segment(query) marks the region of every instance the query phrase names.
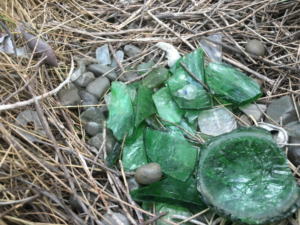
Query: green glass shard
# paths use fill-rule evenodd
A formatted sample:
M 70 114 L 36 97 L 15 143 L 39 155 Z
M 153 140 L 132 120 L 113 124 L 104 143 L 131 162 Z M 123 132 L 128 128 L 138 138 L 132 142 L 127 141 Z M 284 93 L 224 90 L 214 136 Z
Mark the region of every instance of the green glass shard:
M 210 93 L 205 90 L 202 88 L 196 87 L 197 91 L 197 94 L 195 98 L 190 100 L 180 97 L 174 96 L 174 93 L 183 88 L 185 85 L 190 84 L 188 80 L 192 78 L 190 76 L 186 70 L 182 68 L 178 68 L 173 76 L 169 79 L 168 79 L 167 83 L 173 98 L 174 98 L 178 106 L 182 109 L 207 109 L 212 107 L 212 99 Z
M 150 126 L 156 130 L 162 131 L 166 131 L 165 130 L 162 126 L 158 121 L 159 119 L 159 121 L 161 120 L 154 115 L 150 115 L 152 116 L 147 117 L 145 120 L 146 123 Z
M 140 64 L 137 66 L 137 70 L 142 70 L 138 72 L 141 74 L 139 75 L 141 75 L 145 74 L 148 70 L 149 69 L 153 67 L 155 65 L 153 61 L 151 59 L 149 62 Z
M 220 99 L 225 100 L 229 102 L 239 106 L 248 104 L 258 99 L 263 93 L 258 84 L 246 75 L 235 68 L 225 63 L 211 62 L 206 69 L 206 78 L 207 84 L 212 94 L 216 97 Z
M 300 205 L 300 190 L 294 180 L 293 175 L 289 168 L 285 152 L 277 146 L 269 132 L 261 128 L 247 127 L 243 127 L 230 132 L 208 140 L 201 148 L 201 154 L 197 174 L 197 188 L 202 199 L 208 206 L 220 214 L 234 221 L 250 224 L 260 224 L 271 223 L 285 218 L 298 209 Z
M 156 108 L 152 99 L 152 96 L 154 92 L 150 89 L 146 87 L 141 85 L 138 89 L 137 98 L 136 116 L 135 121 L 135 125 L 137 128 L 139 124 L 146 118 L 151 115 L 156 113 Z
M 121 82 L 113 81 L 111 87 L 111 100 L 108 120 L 107 123 L 107 127 L 113 131 L 115 137 L 120 141 L 122 141 L 124 137 L 127 131 L 127 138 L 125 139 L 130 139 L 134 132 L 134 120 L 135 118 L 133 105 L 130 96 L 130 94 L 125 84 Z
M 137 81 L 139 82 L 130 83 L 132 84 L 127 84 L 128 91 L 129 90 L 135 90 L 141 85 L 141 81 Z
M 171 205 L 159 203 L 155 203 L 155 214 L 157 215 L 163 212 L 167 212 L 168 211 L 169 213 L 163 217 L 162 218 L 172 222 L 174 223 L 178 223 L 182 221 L 182 220 L 172 218 L 172 215 L 179 215 L 187 217 L 191 217 L 192 216 L 190 211 L 187 209 L 182 207 L 178 207 Z M 153 203 L 145 202 L 143 202 L 142 208 L 146 211 L 152 213 L 153 205 Z M 155 224 L 158 225 L 168 225 L 170 224 L 162 220 L 157 220 Z M 193 224 L 189 222 L 181 223 L 181 224 L 186 225 L 191 225 Z
M 121 147 L 121 143 L 117 142 L 116 143 L 114 147 L 108 155 L 105 160 L 107 166 L 112 167 L 117 161 L 120 156 Z
M 154 94 L 152 96 L 154 102 L 158 113 L 164 119 L 174 123 L 179 124 L 184 111 L 179 108 L 173 99 L 170 92 L 168 87 L 166 87 L 161 89 Z M 170 125 L 172 124 L 166 123 L 164 121 L 163 125 Z
M 159 67 L 152 70 L 145 78 L 142 82 L 142 86 L 143 85 L 149 88 L 153 88 L 157 87 L 161 84 L 165 82 L 170 76 L 170 74 L 168 70 L 163 67 Z
M 186 110 L 184 114 L 184 116 L 187 120 L 189 123 L 197 123 L 197 121 L 200 111 L 198 110 Z
M 141 124 L 137 130 L 136 135 L 136 136 L 131 144 L 124 144 L 122 156 L 122 162 L 124 170 L 124 171 L 129 172 L 133 172 L 140 166 L 147 164 L 147 159 L 144 144 L 143 138 L 143 134 L 145 126 L 143 123 L 142 126 Z
M 182 64 L 181 66 L 180 62 L 183 62 L 186 66 L 195 76 L 206 84 L 205 79 L 205 71 L 203 54 L 203 50 L 200 46 L 200 48 L 193 52 L 180 58 L 170 69 L 170 73 L 171 72 L 175 75 L 177 70 L 180 68 L 183 69 Z M 204 89 L 202 85 L 193 78 L 190 76 L 187 77 L 189 83 L 199 88 Z
M 197 150 L 188 143 L 185 139 L 181 133 L 175 132 L 162 132 L 154 130 L 150 128 L 146 128 L 145 137 L 145 146 L 147 155 L 151 162 L 155 162 L 161 165 L 162 170 L 167 176 L 172 177 L 179 180 L 183 182 L 187 180 L 190 176 L 194 169 L 196 161 L 197 154 Z
M 185 183 L 169 177 L 164 180 L 140 189 L 135 190 L 130 193 L 133 199 L 136 201 L 150 202 L 163 203 L 180 207 L 188 208 L 189 210 L 198 211 L 206 209 L 207 207 L 201 200 L 198 196 L 197 193 L 195 181 L 191 176 Z

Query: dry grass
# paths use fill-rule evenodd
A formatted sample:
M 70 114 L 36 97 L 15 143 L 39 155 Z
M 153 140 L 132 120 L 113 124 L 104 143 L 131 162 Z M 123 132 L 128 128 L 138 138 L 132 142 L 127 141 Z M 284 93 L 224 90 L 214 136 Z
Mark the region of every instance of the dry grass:
M 24 41 L 15 30 L 18 21 L 23 21 L 31 32 L 47 42 L 53 49 L 59 62 L 59 68 L 39 66 L 37 59 L 28 59 L 0 53 L 1 102 L 11 97 L 4 105 L 14 104 L 8 109 L 1 104 L 0 128 L 2 136 L 0 148 L 0 224 L 101 224 L 99 220 L 108 207 L 115 211 L 119 211 L 138 221 L 139 209 L 135 206 L 122 183 L 122 173 L 115 168 L 107 169 L 101 157 L 95 160 L 97 149 L 89 147 L 85 142 L 84 126 L 79 119 L 80 108 L 71 108 L 61 107 L 55 95 L 34 102 L 33 94 L 39 96 L 49 92 L 57 87 L 68 78 L 68 74 L 73 70 L 72 63 L 72 56 L 95 57 L 95 49 L 105 43 L 110 43 L 115 52 L 130 43 L 136 45 L 145 50 L 139 56 L 122 61 L 122 65 L 125 70 L 138 64 L 150 53 L 156 53 L 158 57 L 164 54 L 154 46 L 158 42 L 163 41 L 172 43 L 182 55 L 200 47 L 199 40 L 220 31 L 223 35 L 223 60 L 239 68 L 252 77 L 258 77 L 264 81 L 264 92 L 268 95 L 258 101 L 269 103 L 276 97 L 284 95 L 292 95 L 296 105 L 299 100 L 299 57 L 300 52 L 299 41 L 300 27 L 298 26 L 300 5 L 299 1 L 269 0 L 260 1 L 222 0 L 217 1 L 177 0 L 168 1 L 160 0 L 128 1 L 80 0 L 0 0 L 0 19 L 13 34 L 17 47 L 25 46 Z M 43 111 L 48 128 L 47 136 L 42 136 L 34 131 L 34 125 L 29 123 L 25 128 L 40 138 L 38 142 L 27 142 L 17 130 L 14 124 L 19 113 L 27 109 L 38 110 L 38 106 Z M 86 213 L 77 216 L 68 206 L 68 199 L 70 194 L 82 190 L 87 190 L 99 194 L 98 200 L 91 204 L 82 198 Z M 264 59 L 245 54 L 244 46 L 248 39 L 261 39 L 269 49 Z M 22 88 L 27 81 L 33 77 L 34 84 L 12 96 L 14 92 Z M 282 223 L 300 223 L 300 216 L 298 211 L 295 218 Z M 25 104 L 20 107 L 16 104 L 33 99 L 29 104 Z M 164 58 L 158 66 L 166 66 L 167 62 Z M 291 166 L 296 175 L 298 169 Z

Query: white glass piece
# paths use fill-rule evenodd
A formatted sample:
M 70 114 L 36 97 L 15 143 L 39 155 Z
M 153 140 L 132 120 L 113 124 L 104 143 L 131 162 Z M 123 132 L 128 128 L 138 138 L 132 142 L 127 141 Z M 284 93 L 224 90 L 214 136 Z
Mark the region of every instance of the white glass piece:
M 124 58 L 124 52 L 120 50 L 118 50 L 117 52 L 116 50 L 116 55 L 119 61 L 122 62 Z M 110 66 L 110 67 L 114 68 L 119 66 L 118 65 L 115 59 L 113 57 L 112 62 Z
M 109 93 L 105 95 L 104 94 L 104 99 L 106 103 L 107 109 L 109 110 L 110 109 L 111 97 L 111 92 Z
M 210 58 L 212 61 L 217 62 L 222 62 L 222 46 L 219 45 L 212 42 L 207 41 L 202 39 L 200 42 L 200 44 L 204 51 L 204 55 Z M 220 42 L 222 41 L 222 34 L 218 33 L 219 34 L 215 34 L 207 37 L 209 38 L 209 39 Z
M 197 93 L 197 89 L 194 85 L 188 84 L 189 85 L 185 85 L 182 89 L 177 90 L 174 94 L 174 96 L 179 97 L 186 98 L 184 99 L 190 100 L 194 99 L 196 97 Z

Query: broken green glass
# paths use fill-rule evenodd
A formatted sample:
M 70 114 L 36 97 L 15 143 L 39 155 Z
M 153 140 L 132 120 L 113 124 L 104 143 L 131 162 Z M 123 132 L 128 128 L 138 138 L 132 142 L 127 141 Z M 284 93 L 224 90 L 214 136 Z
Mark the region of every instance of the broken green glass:
M 122 141 L 124 137 L 127 131 L 127 140 L 131 139 L 134 132 L 134 120 L 135 118 L 133 105 L 130 96 L 130 94 L 125 84 L 121 82 L 113 81 L 111 87 L 111 100 L 109 114 L 107 123 L 107 127 L 113 131 L 115 137 L 120 141 Z
M 198 167 L 197 176 L 197 188 L 202 199 L 208 206 L 220 214 L 234 221 L 250 224 L 260 224 L 269 223 L 284 219 L 297 209 L 300 205 L 300 189 L 296 184 L 288 165 L 285 152 L 277 146 L 269 132 L 261 128 L 255 127 L 243 127 L 230 132 L 208 140 L 201 148 L 201 155 Z
M 155 64 L 154 64 L 152 60 L 148 61 L 150 62 L 140 64 L 137 66 L 137 70 L 142 70 L 138 72 L 141 74 L 139 75 L 142 75 L 146 73 L 148 69 L 152 68 Z
M 192 216 L 190 211 L 188 209 L 171 205 L 159 203 L 155 203 L 155 214 L 157 215 L 163 212 L 169 212 L 168 214 L 162 217 L 162 218 L 172 222 L 177 223 L 181 222 L 182 220 L 172 218 L 172 215 L 179 215 L 183 216 L 188 217 L 188 218 Z M 152 213 L 153 205 L 153 203 L 145 202 L 143 202 L 142 208 L 146 211 Z M 157 225 L 168 225 L 170 224 L 162 220 L 158 220 L 154 223 Z M 193 224 L 189 222 L 181 223 L 181 224 L 186 225 L 191 225 Z
M 162 126 L 158 121 L 159 120 L 160 122 L 159 118 L 158 118 L 154 115 L 150 115 L 152 116 L 147 117 L 145 120 L 146 123 L 150 126 L 156 130 L 162 131 L 166 131 L 165 130 Z
M 142 86 L 143 85 L 149 88 L 153 88 L 157 87 L 161 84 L 165 82 L 170 76 L 171 75 L 168 70 L 163 67 L 159 67 L 152 70 L 145 78 L 142 82 Z
M 137 81 L 139 82 L 130 83 L 132 84 L 127 84 L 128 91 L 129 90 L 135 90 L 141 85 L 141 81 Z
M 136 137 L 134 138 L 132 143 L 128 144 L 125 143 L 123 149 L 122 158 L 122 162 L 124 170 L 124 171 L 129 172 L 133 172 L 140 166 L 147 164 L 147 159 L 144 144 L 143 138 L 145 125 L 141 124 L 138 128 L 136 133 Z
M 191 176 L 185 183 L 169 177 L 164 180 L 153 184 L 146 187 L 135 190 L 130 193 L 133 199 L 136 201 L 150 202 L 163 203 L 180 207 L 188 208 L 190 210 L 201 212 L 199 211 L 206 209 L 207 207 L 201 200 L 197 194 L 195 181 Z
M 167 176 L 172 177 L 181 181 L 184 182 L 190 177 L 194 169 L 196 161 L 197 155 L 197 150 L 188 143 L 181 133 L 175 132 L 162 132 L 154 130 L 150 128 L 146 128 L 145 137 L 145 146 L 147 155 L 151 162 L 155 162 L 161 165 L 162 170 Z
M 173 94 L 177 92 L 177 91 L 181 89 L 187 85 L 191 83 L 187 80 L 192 78 L 190 76 L 186 70 L 182 68 L 178 68 L 173 76 L 169 79 L 168 79 L 167 83 L 171 93 L 177 104 L 181 109 L 207 109 L 212 107 L 212 99 L 210 93 L 209 93 L 203 89 L 198 87 L 196 87 L 197 93 L 195 98 L 190 100 L 186 99 L 182 97 L 178 97 Z
M 184 69 L 180 63 L 181 62 L 183 62 L 188 69 L 199 79 L 205 84 L 206 84 L 205 79 L 205 71 L 203 54 L 203 50 L 200 46 L 200 48 L 193 52 L 189 54 L 184 56 L 177 61 L 176 62 L 170 69 L 170 70 L 174 75 L 178 72 L 177 71 L 179 68 Z M 187 77 L 189 83 L 201 89 L 204 89 L 202 85 L 200 83 L 190 76 Z
M 107 166 L 112 167 L 117 161 L 120 156 L 121 147 L 121 143 L 117 142 L 116 143 L 114 147 L 108 155 L 105 160 Z
M 165 88 L 162 88 L 154 94 L 152 96 L 154 102 L 158 113 L 164 119 L 174 123 L 179 124 L 184 111 L 178 107 L 176 103 L 173 99 L 171 95 L 170 91 L 168 87 L 163 87 Z M 171 125 L 171 124 L 164 122 L 163 125 Z
M 152 99 L 152 96 L 154 92 L 150 89 L 146 87 L 141 85 L 138 89 L 137 96 L 136 119 L 135 117 L 135 125 L 137 128 L 139 124 L 146 118 L 151 115 L 156 113 L 156 108 Z
M 239 106 L 248 104 L 256 100 L 263 94 L 261 89 L 258 84 L 246 75 L 235 68 L 225 63 L 213 62 L 207 66 L 206 71 L 206 81 L 209 88 L 212 94 L 213 95 L 218 98 L 229 102 Z

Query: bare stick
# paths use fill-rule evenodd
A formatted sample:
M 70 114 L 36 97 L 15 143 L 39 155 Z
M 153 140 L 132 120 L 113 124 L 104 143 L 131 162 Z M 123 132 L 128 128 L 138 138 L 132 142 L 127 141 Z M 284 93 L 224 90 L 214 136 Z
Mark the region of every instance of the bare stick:
M 164 212 L 163 212 L 155 216 L 140 224 L 138 225 L 147 225 L 154 222 L 164 216 L 168 214 L 170 212 L 168 211 Z
M 124 71 L 125 71 L 123 66 L 122 63 L 121 63 L 116 55 L 114 50 L 111 44 L 112 43 L 108 43 L 109 48 L 112 53 L 112 54 L 118 65 L 122 73 L 124 73 Z

